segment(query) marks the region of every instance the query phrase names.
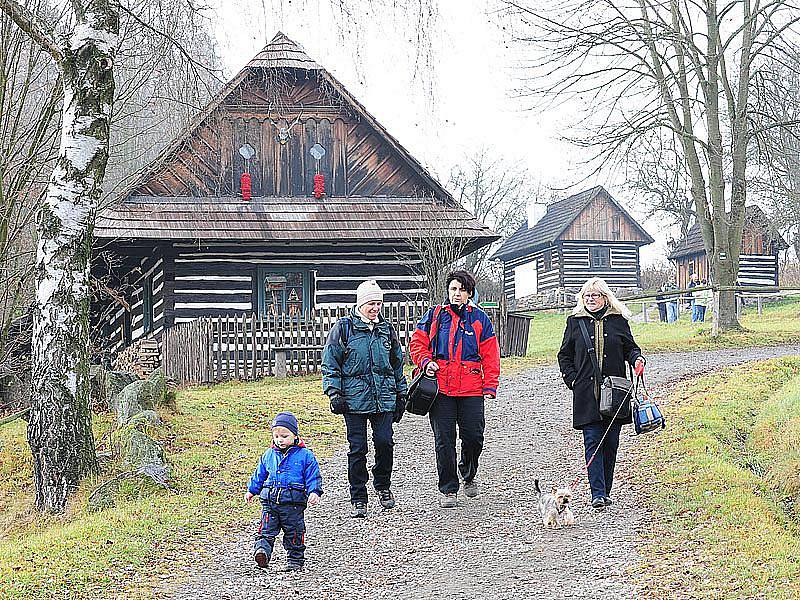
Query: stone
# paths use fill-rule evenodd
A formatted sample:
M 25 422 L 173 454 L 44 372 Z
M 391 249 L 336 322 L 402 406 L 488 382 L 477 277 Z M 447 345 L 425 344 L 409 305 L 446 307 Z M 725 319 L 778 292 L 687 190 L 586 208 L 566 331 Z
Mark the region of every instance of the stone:
M 109 409 L 108 400 L 108 396 L 106 384 L 107 375 L 108 371 L 100 365 L 90 365 L 89 375 L 90 379 L 90 404 L 93 411 L 97 412 Z
M 124 445 L 125 463 L 135 469 L 153 465 L 165 465 L 165 454 L 161 445 L 144 433 L 135 428 L 131 428 Z
M 135 374 L 119 371 L 106 371 L 105 378 L 106 396 L 110 408 L 115 411 L 118 411 L 118 396 L 124 388 L 139 379 Z
M 140 497 L 154 493 L 160 489 L 169 489 L 168 480 L 168 470 L 164 465 L 150 464 L 132 471 L 125 472 L 107 481 L 93 490 L 88 499 L 88 509 L 93 512 L 113 506 L 120 496 L 133 497 Z
M 168 389 L 167 380 L 161 368 L 158 368 L 152 372 L 148 378 L 148 380 L 153 386 L 154 399 L 156 406 L 163 406 L 169 402 L 167 402 L 168 396 Z
M 141 431 L 144 431 L 147 426 L 152 425 L 159 425 L 163 423 L 157 412 L 153 410 L 144 410 L 130 417 L 128 424 Z
M 126 385 L 124 389 L 116 396 L 116 410 L 119 424 L 123 425 L 127 423 L 131 417 L 145 410 L 154 410 L 156 407 L 156 398 L 157 390 L 155 385 L 148 380 L 139 380 Z

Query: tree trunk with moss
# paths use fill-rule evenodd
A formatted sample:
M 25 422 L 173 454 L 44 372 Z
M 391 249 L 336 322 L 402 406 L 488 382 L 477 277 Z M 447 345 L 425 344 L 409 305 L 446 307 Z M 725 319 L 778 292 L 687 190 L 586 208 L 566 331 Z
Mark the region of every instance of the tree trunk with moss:
M 70 2 L 75 26 L 56 43 L 54 34 L 23 5 L 13 0 L 0 0 L 0 8 L 25 32 L 53 57 L 61 73 L 64 96 L 59 157 L 50 178 L 46 198 L 40 209 L 37 226 L 36 291 L 33 344 L 32 402 L 28 430 L 28 440 L 32 453 L 37 509 L 50 512 L 63 512 L 68 496 L 76 489 L 82 478 L 97 471 L 89 405 L 89 281 L 93 222 L 108 158 L 109 134 L 114 91 L 113 67 L 119 32 L 119 3 L 110 0 L 76 1 Z

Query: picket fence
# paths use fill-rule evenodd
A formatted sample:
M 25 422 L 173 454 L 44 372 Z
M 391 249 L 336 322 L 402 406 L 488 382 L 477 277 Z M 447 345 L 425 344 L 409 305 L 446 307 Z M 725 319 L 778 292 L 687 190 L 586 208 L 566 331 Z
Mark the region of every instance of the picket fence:
M 347 314 L 349 309 L 343 307 L 334 309 L 317 309 L 300 316 L 281 314 L 268 317 L 252 315 L 199 318 L 193 321 L 174 325 L 164 331 L 162 341 L 162 363 L 166 376 L 180 384 L 209 383 L 231 380 L 256 380 L 269 376 L 281 377 L 321 372 L 322 352 L 328 333 L 338 319 Z M 409 302 L 384 303 L 382 315 L 394 325 L 407 358 L 410 339 L 418 322 L 428 308 L 427 302 Z M 527 346 L 529 318 L 509 320 L 513 335 L 505 336 L 507 322 L 502 318 L 498 309 L 487 310 L 495 326 L 504 354 L 524 354 Z

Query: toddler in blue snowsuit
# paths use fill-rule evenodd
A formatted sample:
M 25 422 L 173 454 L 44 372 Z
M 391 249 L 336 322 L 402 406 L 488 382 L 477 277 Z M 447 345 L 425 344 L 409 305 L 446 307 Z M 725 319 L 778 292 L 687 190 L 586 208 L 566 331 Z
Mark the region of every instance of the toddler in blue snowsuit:
M 280 412 L 272 422 L 273 445 L 262 456 L 249 482 L 245 500 L 250 503 L 257 494 L 262 504 L 262 516 L 256 537 L 254 558 L 259 567 L 266 568 L 269 564 L 277 534 L 283 530 L 283 545 L 287 552 L 287 570 L 299 570 L 303 568 L 305 546 L 304 542 L 305 532 L 304 513 L 306 506 L 316 506 L 323 492 L 321 476 L 318 463 L 313 453 L 307 448 L 299 437 L 298 421 L 291 412 Z

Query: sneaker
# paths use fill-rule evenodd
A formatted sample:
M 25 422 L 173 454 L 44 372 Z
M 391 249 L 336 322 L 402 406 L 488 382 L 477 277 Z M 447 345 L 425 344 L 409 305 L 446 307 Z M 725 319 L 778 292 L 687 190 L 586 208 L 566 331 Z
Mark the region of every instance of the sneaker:
M 388 490 L 377 490 L 378 495 L 380 504 L 384 509 L 390 509 L 394 507 L 396 502 L 393 495 L 391 491 L 387 489 Z
M 597 509 L 595 510 L 601 511 L 605 509 L 606 505 L 605 501 L 603 497 L 597 497 L 592 500 L 591 504 L 592 508 Z
M 267 568 L 269 563 L 270 558 L 262 547 L 255 551 L 254 557 L 255 561 L 260 568 Z
M 605 497 L 604 498 L 604 502 L 605 506 L 609 506 L 613 504 L 613 502 L 611 498 L 607 496 Z
M 446 494 L 441 494 L 439 498 L 439 506 L 442 508 L 455 508 L 457 505 L 457 493 L 448 493 Z
M 367 506 L 365 502 L 353 502 L 350 516 L 354 518 L 365 518 L 367 515 Z
M 464 482 L 464 493 L 466 497 L 473 498 L 478 495 L 478 485 L 474 480 L 469 482 Z
M 303 563 L 288 562 L 284 569 L 285 572 L 293 572 L 302 571 L 304 567 L 303 568 Z

